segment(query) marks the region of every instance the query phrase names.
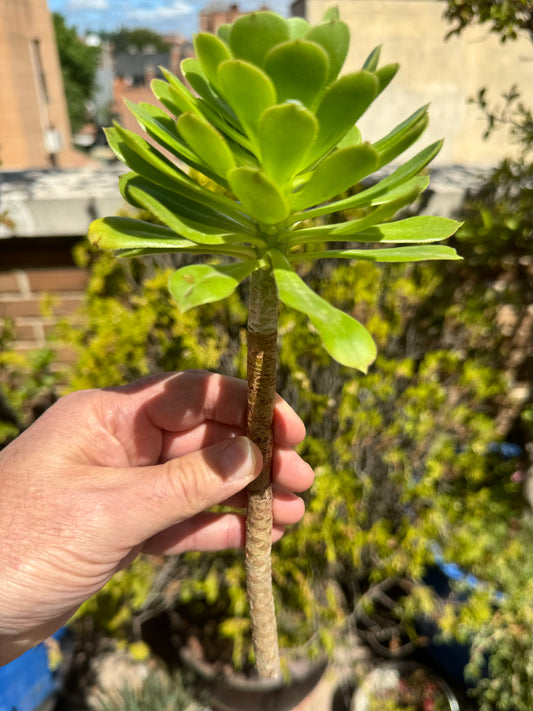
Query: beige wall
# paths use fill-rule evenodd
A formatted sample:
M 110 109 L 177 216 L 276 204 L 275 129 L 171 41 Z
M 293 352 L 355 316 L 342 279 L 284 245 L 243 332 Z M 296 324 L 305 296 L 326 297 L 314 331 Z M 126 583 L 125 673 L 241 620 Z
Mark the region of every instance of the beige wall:
M 338 6 L 341 18 L 350 26 L 352 40 L 346 67 L 348 71 L 358 70 L 373 47 L 382 44 L 381 63 L 399 62 L 402 66 L 392 83 L 359 123 L 366 140 L 376 140 L 419 107 L 430 102 L 430 127 L 421 141 L 429 142 L 445 137 L 445 145 L 436 161 L 441 164 L 492 165 L 514 149 L 502 129 L 487 141 L 481 139 L 486 123 L 479 109 L 467 103 L 484 85 L 490 89 L 489 98 L 499 101 L 500 95 L 514 84 L 518 85 L 526 104 L 531 107 L 533 87 L 533 51 L 531 43 L 525 38 L 504 45 L 483 26 L 470 27 L 458 38 L 444 39 L 451 26 L 442 18 L 443 4 L 435 0 L 306 0 L 305 7 L 306 18 L 313 24 L 320 21 L 325 10 L 331 6 Z
M 46 0 L 0 0 L 0 158 L 2 168 L 19 169 L 50 166 L 50 161 L 44 142 L 44 132 L 51 126 L 61 133 L 63 149 L 56 158 L 59 166 L 70 164 L 71 152 L 71 137 L 59 63 L 51 19 Z M 45 77 L 48 97 L 43 96 L 39 83 L 34 43 L 37 39 L 39 45 L 42 69 Z

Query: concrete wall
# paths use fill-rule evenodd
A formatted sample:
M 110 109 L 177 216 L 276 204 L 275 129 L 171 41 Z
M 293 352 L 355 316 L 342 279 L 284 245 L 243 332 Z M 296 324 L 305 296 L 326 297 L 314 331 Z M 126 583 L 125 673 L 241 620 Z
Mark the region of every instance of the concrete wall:
M 502 129 L 488 141 L 481 139 L 486 124 L 478 108 L 467 103 L 484 85 L 490 89 L 489 97 L 498 102 L 500 94 L 516 83 L 526 104 L 531 106 L 533 90 L 533 48 L 527 37 L 504 45 L 482 25 L 466 28 L 462 36 L 444 39 L 451 26 L 443 19 L 443 4 L 434 0 L 299 0 L 293 7 L 299 14 L 303 12 L 311 24 L 319 23 L 324 12 L 329 6 L 338 6 L 341 17 L 351 28 L 351 45 L 345 71 L 353 71 L 360 68 L 366 57 L 375 46 L 382 45 L 381 64 L 400 62 L 401 68 L 394 80 L 359 123 L 366 140 L 376 140 L 422 105 L 430 102 L 430 127 L 423 140 L 428 143 L 444 137 L 447 141 L 436 162 L 442 164 L 493 165 L 515 149 Z
M 54 127 L 60 134 L 63 148 L 57 153 L 56 162 L 58 166 L 70 165 L 73 158 L 70 130 L 61 74 L 51 17 L 45 0 L 0 0 L 0 160 L 3 168 L 12 169 L 46 167 L 51 164 L 49 151 L 45 145 L 45 132 Z M 40 80 L 41 69 L 46 85 L 44 94 Z

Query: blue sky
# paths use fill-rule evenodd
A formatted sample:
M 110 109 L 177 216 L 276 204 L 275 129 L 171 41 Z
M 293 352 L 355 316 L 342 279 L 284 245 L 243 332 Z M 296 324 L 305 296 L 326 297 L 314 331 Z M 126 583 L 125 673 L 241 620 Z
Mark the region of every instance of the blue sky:
M 121 27 L 146 27 L 165 34 L 179 33 L 188 38 L 198 30 L 198 16 L 200 11 L 209 4 L 209 0 L 48 0 L 48 5 L 51 12 L 59 12 L 66 18 L 67 24 L 77 27 L 79 32 L 105 30 L 109 31 Z M 269 8 L 287 17 L 291 0 L 271 0 L 267 3 L 260 0 L 242 0 L 238 3 L 241 10 L 253 10 L 266 3 Z

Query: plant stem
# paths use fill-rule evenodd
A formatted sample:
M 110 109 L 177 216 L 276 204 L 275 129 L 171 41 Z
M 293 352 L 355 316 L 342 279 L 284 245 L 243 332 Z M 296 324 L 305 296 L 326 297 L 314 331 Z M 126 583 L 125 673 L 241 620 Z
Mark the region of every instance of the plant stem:
M 276 392 L 278 296 L 275 282 L 271 271 L 260 270 L 253 273 L 251 278 L 248 328 L 247 334 L 248 412 L 248 435 L 260 448 L 263 458 L 263 469 L 258 478 L 248 486 L 248 501 L 246 547 L 245 557 L 247 593 L 249 602 L 257 670 L 260 676 L 266 678 L 275 678 L 281 675 L 275 611 L 272 584 L 271 551 L 272 521 L 272 503 L 271 468 L 273 443 L 272 424 Z

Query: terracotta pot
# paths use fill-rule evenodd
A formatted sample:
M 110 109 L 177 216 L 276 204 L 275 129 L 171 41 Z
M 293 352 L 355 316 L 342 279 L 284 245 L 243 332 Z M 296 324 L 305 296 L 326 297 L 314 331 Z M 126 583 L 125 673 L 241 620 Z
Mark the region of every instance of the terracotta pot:
M 290 680 L 274 680 L 249 677 L 238 673 L 222 674 L 210 664 L 196 655 L 187 647 L 181 650 L 182 659 L 186 666 L 194 672 L 200 684 L 207 690 L 210 697 L 210 704 L 214 711 L 291 711 L 311 693 L 321 679 L 327 666 L 327 659 L 315 661 L 303 659 L 289 664 L 290 672 Z

